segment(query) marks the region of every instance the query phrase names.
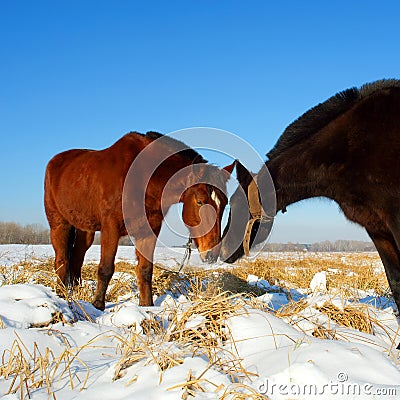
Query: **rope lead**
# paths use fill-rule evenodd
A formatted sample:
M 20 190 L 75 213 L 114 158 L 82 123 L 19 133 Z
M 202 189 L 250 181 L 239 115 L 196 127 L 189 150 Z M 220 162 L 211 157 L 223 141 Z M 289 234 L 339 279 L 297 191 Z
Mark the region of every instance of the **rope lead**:
M 185 264 L 185 263 L 189 263 L 189 262 L 191 255 L 192 250 L 191 246 L 192 242 L 192 238 L 189 236 L 188 240 L 185 247 L 186 247 L 185 253 L 183 258 L 180 264 L 178 271 L 179 274 L 183 268 Z

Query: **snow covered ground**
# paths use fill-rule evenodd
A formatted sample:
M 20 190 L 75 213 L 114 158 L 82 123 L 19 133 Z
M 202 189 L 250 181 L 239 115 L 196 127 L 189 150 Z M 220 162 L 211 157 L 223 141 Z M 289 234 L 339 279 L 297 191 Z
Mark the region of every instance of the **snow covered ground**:
M 194 305 L 187 295 L 164 295 L 156 300 L 156 306 L 152 311 L 139 307 L 134 299 L 125 299 L 116 304 L 108 304 L 104 312 L 97 311 L 89 303 L 79 302 L 80 309 L 72 307 L 46 287 L 30 283 L 6 285 L 0 276 L 0 356 L 0 398 L 8 400 L 21 398 L 70 400 L 75 399 L 186 399 L 194 393 L 196 399 L 242 399 L 249 398 L 290 399 L 400 399 L 400 355 L 395 348 L 400 341 L 394 303 L 371 293 L 358 293 L 359 303 L 364 304 L 371 318 L 371 332 L 367 333 L 338 325 L 319 310 L 329 299 L 340 310 L 355 303 L 342 298 L 340 293 L 326 290 L 326 275 L 318 273 L 307 290 L 293 287 L 292 296 L 303 300 L 303 309 L 297 313 L 279 317 L 265 309 L 244 302 L 240 311 L 227 316 L 224 325 L 224 337 L 212 359 L 176 340 L 176 330 L 169 314 L 182 315 Z M 32 258 L 46 258 L 53 255 L 52 246 L 2 245 L 0 249 L 0 265 L 13 265 Z M 249 284 L 264 288 L 267 292 L 258 299 L 276 310 L 289 301 L 286 293 L 254 275 L 249 275 Z M 182 257 L 184 249 L 159 248 L 154 259 L 169 268 L 175 267 Z M 185 324 L 181 331 L 201 332 L 208 328 L 205 316 L 193 314 Z M 143 322 L 156 318 L 162 326 L 162 333 L 145 333 Z M 120 247 L 117 259 L 134 262 L 134 247 Z M 92 246 L 85 261 L 97 261 L 99 257 L 99 246 Z M 333 340 L 312 336 L 316 325 Z M 168 368 L 161 368 L 160 358 L 165 358 L 170 364 Z M 19 375 L 12 374 L 19 362 L 23 366 Z M 27 374 L 32 374 L 28 384 L 19 384 Z M 191 264 L 202 264 L 194 253 Z M 53 322 L 56 314 L 63 315 L 63 321 Z
M 12 265 L 23 260 L 38 259 L 44 259 L 50 257 L 54 257 L 54 251 L 51 245 L 0 245 L 0 265 Z M 182 260 L 185 252 L 185 248 L 178 248 L 156 247 L 154 261 L 163 265 L 169 268 L 175 268 Z M 116 261 L 125 261 L 135 263 L 136 259 L 134 246 L 119 246 L 116 257 Z M 100 245 L 92 245 L 86 253 L 85 263 L 92 262 L 98 262 L 100 258 Z M 192 266 L 206 266 L 201 261 L 199 254 L 196 249 L 193 249 L 190 261 Z M 212 265 L 213 268 L 228 265 L 221 262 Z

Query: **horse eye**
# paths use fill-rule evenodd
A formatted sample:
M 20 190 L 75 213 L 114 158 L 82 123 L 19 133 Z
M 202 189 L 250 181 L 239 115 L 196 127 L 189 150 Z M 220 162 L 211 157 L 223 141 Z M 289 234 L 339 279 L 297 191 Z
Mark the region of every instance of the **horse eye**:
M 200 206 L 204 205 L 204 202 L 200 200 L 197 200 L 197 205 Z

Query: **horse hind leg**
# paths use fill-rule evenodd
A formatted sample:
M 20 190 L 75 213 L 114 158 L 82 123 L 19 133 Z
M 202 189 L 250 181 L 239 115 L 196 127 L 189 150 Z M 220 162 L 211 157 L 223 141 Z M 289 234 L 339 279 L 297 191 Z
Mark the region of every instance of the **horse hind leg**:
M 79 285 L 81 282 L 81 271 L 84 259 L 86 252 L 93 243 L 95 232 L 88 232 L 77 229 L 75 237 L 74 244 L 72 248 L 70 260 L 70 281 L 73 286 Z
M 58 278 L 57 291 L 58 295 L 64 295 L 65 289 L 69 283 L 69 266 L 70 254 L 74 239 L 75 231 L 74 227 L 65 221 L 63 221 L 56 224 L 52 224 L 50 228 L 50 237 L 55 253 L 55 259 L 54 268 Z

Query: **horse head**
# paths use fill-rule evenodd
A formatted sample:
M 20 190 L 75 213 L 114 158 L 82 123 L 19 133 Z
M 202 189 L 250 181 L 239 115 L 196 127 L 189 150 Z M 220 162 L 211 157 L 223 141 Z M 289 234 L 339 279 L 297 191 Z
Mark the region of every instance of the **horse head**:
M 275 195 L 271 179 L 269 179 L 264 187 L 264 180 L 268 172 L 266 168 L 257 175 L 253 174 L 237 160 L 235 163 L 238 183 L 238 187 L 231 197 L 230 202 L 230 212 L 228 222 L 224 230 L 220 252 L 220 257 L 224 262 L 233 263 L 244 255 L 249 255 L 250 248 L 267 240 L 267 238 L 272 228 L 273 218 L 275 214 L 274 210 L 271 212 L 275 205 Z
M 226 183 L 234 167 L 234 163 L 221 169 L 211 165 L 201 163 L 191 165 L 191 172 L 187 175 L 186 185 L 187 189 L 182 193 L 181 200 L 183 203 L 182 217 L 185 224 L 189 229 L 190 235 L 199 251 L 202 260 L 208 262 L 213 262 L 217 260 L 220 251 L 221 231 L 221 223 L 223 212 L 227 204 L 226 187 Z

